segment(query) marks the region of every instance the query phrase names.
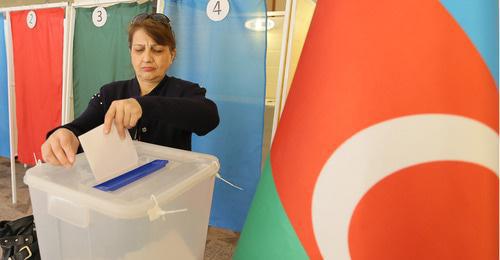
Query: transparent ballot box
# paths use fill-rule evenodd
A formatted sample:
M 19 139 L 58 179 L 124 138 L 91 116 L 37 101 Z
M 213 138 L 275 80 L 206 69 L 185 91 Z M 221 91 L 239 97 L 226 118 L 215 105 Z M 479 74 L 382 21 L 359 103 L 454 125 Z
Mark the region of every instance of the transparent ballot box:
M 139 166 L 157 159 L 168 160 L 166 166 L 115 191 L 107 192 L 94 188 L 97 184 L 84 154 L 77 154 L 74 166 L 69 169 L 42 164 L 28 170 L 23 180 L 29 187 L 41 255 L 43 260 L 97 259 L 101 260 L 124 259 L 203 259 L 215 176 L 219 169 L 218 159 L 213 156 L 134 141 L 139 158 Z

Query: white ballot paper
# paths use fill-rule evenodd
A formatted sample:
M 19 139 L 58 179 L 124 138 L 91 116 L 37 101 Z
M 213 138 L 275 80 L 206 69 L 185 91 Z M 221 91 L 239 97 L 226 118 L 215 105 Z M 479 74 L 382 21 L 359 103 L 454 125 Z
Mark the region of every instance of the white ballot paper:
M 138 166 L 138 155 L 128 130 L 125 131 L 126 136 L 124 140 L 120 139 L 119 135 L 115 126 L 113 123 L 109 134 L 105 135 L 103 129 L 105 125 L 101 125 L 78 137 L 90 166 L 93 173 L 98 183 L 101 183 L 124 173 Z

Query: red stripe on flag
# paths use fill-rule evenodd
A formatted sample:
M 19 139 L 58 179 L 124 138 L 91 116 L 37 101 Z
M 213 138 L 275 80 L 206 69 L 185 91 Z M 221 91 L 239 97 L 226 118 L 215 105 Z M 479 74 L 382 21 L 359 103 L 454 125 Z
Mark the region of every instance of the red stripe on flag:
M 351 220 L 349 236 L 350 251 L 352 259 L 493 259 L 498 259 L 498 179 L 494 172 L 477 164 L 459 162 L 441 161 L 409 167 L 395 173 L 381 181 L 366 193 L 359 203 Z

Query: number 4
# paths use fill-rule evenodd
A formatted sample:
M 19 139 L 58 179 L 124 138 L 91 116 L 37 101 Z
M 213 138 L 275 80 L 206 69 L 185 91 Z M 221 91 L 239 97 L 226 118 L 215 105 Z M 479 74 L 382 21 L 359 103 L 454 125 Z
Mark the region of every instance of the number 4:
M 220 1 L 217 1 L 214 6 L 213 12 L 215 13 L 216 11 L 217 15 L 220 15 L 221 11 L 222 11 L 220 7 Z
M 216 22 L 221 21 L 226 18 L 229 12 L 230 8 L 229 1 L 231 0 L 209 0 L 206 9 L 206 13 L 209 19 Z

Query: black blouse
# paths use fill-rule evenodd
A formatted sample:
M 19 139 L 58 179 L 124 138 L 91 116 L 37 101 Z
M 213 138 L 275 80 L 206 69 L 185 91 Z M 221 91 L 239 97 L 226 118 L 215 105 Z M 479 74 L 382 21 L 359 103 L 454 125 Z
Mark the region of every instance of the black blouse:
M 197 84 L 173 77 L 166 76 L 148 95 L 140 96 L 140 88 L 136 78 L 130 80 L 114 82 L 103 86 L 98 93 L 92 97 L 87 108 L 80 116 L 70 123 L 60 126 L 68 129 L 78 136 L 104 123 L 105 114 L 113 101 L 122 99 L 135 98 L 142 107 L 142 116 L 135 127 L 129 130 L 130 135 L 136 140 L 180 149 L 191 150 L 191 136 L 193 132 L 200 136 L 205 135 L 219 125 L 219 118 L 216 104 L 205 96 L 206 90 Z M 47 137 L 54 131 L 60 127 L 48 132 Z

